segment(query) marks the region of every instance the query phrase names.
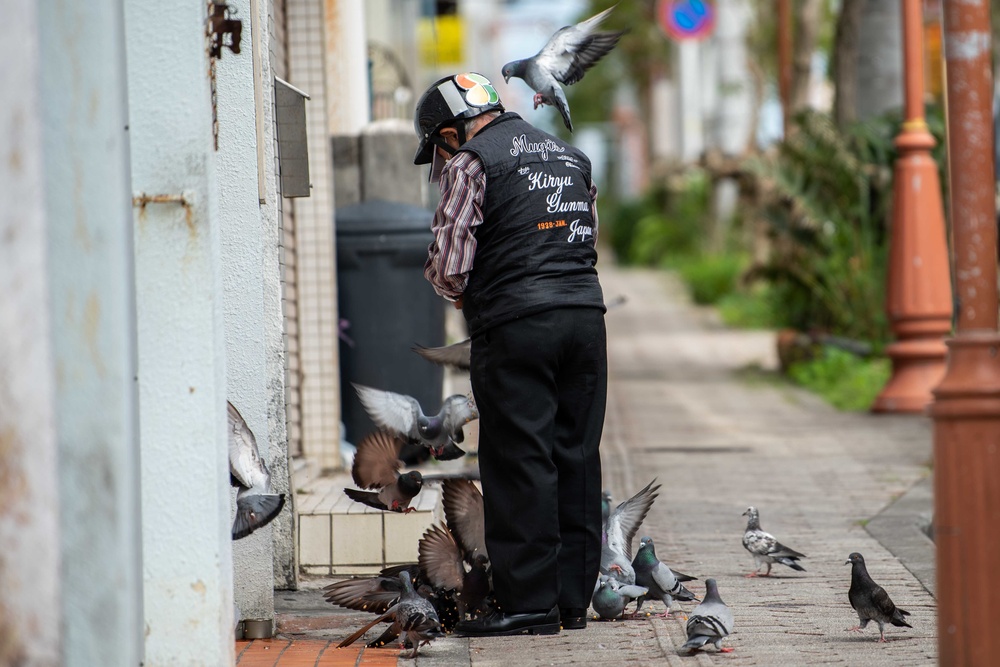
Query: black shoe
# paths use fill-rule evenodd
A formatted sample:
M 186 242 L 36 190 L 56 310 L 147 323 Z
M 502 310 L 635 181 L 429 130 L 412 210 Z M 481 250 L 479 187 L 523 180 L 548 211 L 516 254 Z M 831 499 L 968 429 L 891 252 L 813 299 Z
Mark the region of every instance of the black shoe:
M 560 630 L 559 615 L 558 608 L 554 607 L 547 612 L 509 613 L 494 611 L 479 619 L 459 622 L 455 628 L 455 634 L 474 637 L 503 636 L 525 634 L 547 635 L 558 634 Z
M 560 608 L 560 614 L 561 624 L 563 629 L 585 629 L 587 625 L 586 608 Z

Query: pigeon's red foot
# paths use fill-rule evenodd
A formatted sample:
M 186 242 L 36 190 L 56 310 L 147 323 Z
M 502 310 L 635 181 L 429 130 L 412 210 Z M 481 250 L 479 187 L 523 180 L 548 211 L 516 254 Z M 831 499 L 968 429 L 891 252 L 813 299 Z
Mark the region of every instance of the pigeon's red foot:
M 888 641 L 883 634 L 877 641 L 877 643 L 888 643 Z
M 540 106 L 544 104 L 543 97 L 541 93 L 536 93 L 533 98 L 534 105 L 534 109 L 536 109 Z
M 402 513 L 407 514 L 416 511 L 416 508 L 409 506 L 401 510 Z
M 745 575 L 744 578 L 755 578 L 759 576 L 761 576 L 756 570 Z
M 858 626 L 854 626 L 844 630 L 847 632 L 860 632 L 863 630 L 859 624 Z
M 730 653 L 735 651 L 735 649 L 731 647 L 728 647 L 724 648 L 720 648 L 719 652 L 722 653 Z
M 667 619 L 671 618 L 670 613 L 671 615 L 671 611 L 668 609 L 662 613 L 655 615 L 660 618 Z

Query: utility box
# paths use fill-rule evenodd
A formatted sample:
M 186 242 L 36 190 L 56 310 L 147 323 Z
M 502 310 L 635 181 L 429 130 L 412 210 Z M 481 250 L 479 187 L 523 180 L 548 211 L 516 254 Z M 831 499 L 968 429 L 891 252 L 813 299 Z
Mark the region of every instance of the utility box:
M 340 346 L 341 408 L 348 441 L 355 444 L 376 428 L 364 409 L 350 383 L 357 383 L 414 397 L 419 401 L 426 414 L 435 414 L 441 407 L 444 375 L 442 368 L 423 359 L 410 349 L 415 344 L 432 347 L 445 343 L 445 300 L 436 294 L 423 275 L 428 246 L 434 238 L 430 228 L 433 216 L 430 211 L 416 206 L 376 199 L 338 208 L 335 214 L 339 314 L 344 328 Z M 401 457 L 409 464 L 426 458 L 426 447 L 407 447 Z

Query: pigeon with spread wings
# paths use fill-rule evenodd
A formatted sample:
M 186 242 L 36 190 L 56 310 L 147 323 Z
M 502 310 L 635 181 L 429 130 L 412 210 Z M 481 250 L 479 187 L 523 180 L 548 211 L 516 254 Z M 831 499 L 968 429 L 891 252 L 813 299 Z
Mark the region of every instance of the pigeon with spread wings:
M 255 437 L 238 410 L 231 402 L 227 402 L 228 430 L 228 448 L 230 468 L 230 479 L 232 486 L 237 487 L 237 510 L 232 529 L 233 540 L 243 538 L 270 522 L 280 513 L 285 501 L 285 495 L 272 493 L 270 472 L 260 455 Z

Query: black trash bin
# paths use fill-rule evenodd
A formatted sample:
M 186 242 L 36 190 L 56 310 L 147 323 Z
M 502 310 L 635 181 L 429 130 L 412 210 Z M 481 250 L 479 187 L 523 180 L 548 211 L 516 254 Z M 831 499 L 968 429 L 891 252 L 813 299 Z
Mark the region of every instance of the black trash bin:
M 345 336 L 351 341 L 340 340 L 341 405 L 347 440 L 355 444 L 375 428 L 351 386 L 351 382 L 412 396 L 418 400 L 428 414 L 436 413 L 442 402 L 443 369 L 416 355 L 410 348 L 416 343 L 426 346 L 441 346 L 445 340 L 445 301 L 436 294 L 422 274 L 428 247 L 433 238 L 430 228 L 433 215 L 426 209 L 396 202 L 371 200 L 336 209 L 336 239 L 339 317 L 346 322 Z M 406 447 L 402 459 L 411 464 L 425 459 L 427 450 L 420 447 Z

